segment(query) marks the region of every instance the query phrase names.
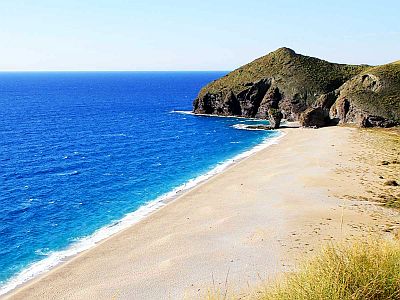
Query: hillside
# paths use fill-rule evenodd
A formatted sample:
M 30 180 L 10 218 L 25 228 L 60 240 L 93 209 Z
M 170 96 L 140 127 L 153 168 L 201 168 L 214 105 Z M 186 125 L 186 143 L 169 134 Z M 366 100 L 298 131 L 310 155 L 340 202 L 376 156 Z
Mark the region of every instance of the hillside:
M 331 117 L 336 117 L 345 122 L 358 123 L 364 126 L 379 126 L 386 127 L 400 122 L 400 61 L 376 67 L 368 68 L 347 82 L 340 88 L 338 97 L 330 112 Z M 346 102 L 348 107 L 347 112 L 342 109 L 346 106 Z
M 400 63 L 396 62 L 391 64 L 375 67 L 364 65 L 349 65 L 332 63 L 317 58 L 301 55 L 288 48 L 281 48 L 235 70 L 223 77 L 206 85 L 199 93 L 193 104 L 195 113 L 207 114 L 230 115 L 249 117 L 268 118 L 274 127 L 278 127 L 282 117 L 291 120 L 300 120 L 304 126 L 324 126 L 334 122 L 355 122 L 361 125 L 382 126 L 388 126 L 399 122 L 399 97 L 400 82 L 399 75 Z

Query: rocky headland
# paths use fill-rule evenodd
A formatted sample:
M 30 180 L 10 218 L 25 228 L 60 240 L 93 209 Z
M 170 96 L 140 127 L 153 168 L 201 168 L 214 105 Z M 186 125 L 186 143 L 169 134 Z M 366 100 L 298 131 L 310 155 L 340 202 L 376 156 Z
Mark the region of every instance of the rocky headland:
M 201 89 L 198 96 L 193 103 L 193 112 L 199 114 L 210 114 L 268 119 L 272 128 L 278 128 L 283 117 L 289 121 L 300 121 L 301 126 L 310 127 L 321 127 L 339 124 L 352 123 L 362 127 L 388 127 L 400 125 L 400 61 L 378 66 L 336 64 L 312 57 L 301 55 L 288 48 L 281 48 L 233 71 L 221 78 L 210 83 Z

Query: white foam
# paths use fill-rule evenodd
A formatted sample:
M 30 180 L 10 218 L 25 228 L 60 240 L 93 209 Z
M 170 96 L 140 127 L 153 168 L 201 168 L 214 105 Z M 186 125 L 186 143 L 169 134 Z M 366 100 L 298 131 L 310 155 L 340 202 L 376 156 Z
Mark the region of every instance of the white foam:
M 78 171 L 73 171 L 65 173 L 61 173 L 55 174 L 58 176 L 63 176 L 74 175 L 78 175 L 81 173 Z
M 263 120 L 265 119 L 254 118 L 239 116 L 227 116 L 215 114 L 203 114 L 195 113 L 191 111 L 184 111 L 178 110 L 174 110 L 169 113 L 175 113 L 189 115 L 199 116 L 212 117 L 227 118 L 244 119 L 249 120 L 253 120 L 260 121 L 258 120 Z
M 144 219 L 147 216 L 167 204 L 167 200 L 172 199 L 181 193 L 190 189 L 221 172 L 233 164 L 253 154 L 274 144 L 277 144 L 279 139 L 285 135 L 282 131 L 280 134 L 274 137 L 265 138 L 264 141 L 251 149 L 237 155 L 236 156 L 221 163 L 208 172 L 190 180 L 184 184 L 148 203 L 140 207 L 135 211 L 128 214 L 118 221 L 108 225 L 96 231 L 91 235 L 78 240 L 66 249 L 61 251 L 46 253 L 47 257 L 39 261 L 32 264 L 4 284 L 0 289 L 0 295 L 6 294 L 20 285 L 32 279 L 37 276 L 42 274 L 73 256 L 81 252 L 89 249 L 112 235 L 121 231 Z
M 267 130 L 263 128 L 258 128 L 252 127 L 255 125 L 239 124 L 235 124 L 231 126 L 234 127 L 232 128 L 243 130 L 256 131 L 263 130 Z
M 203 114 L 195 113 L 191 111 L 172 110 L 170 113 L 174 113 L 190 115 L 197 116 L 214 117 L 225 118 L 244 119 L 244 121 L 238 121 L 241 122 L 250 121 L 254 122 L 261 121 L 268 121 L 268 120 L 260 118 L 254 118 L 239 116 L 228 116 L 213 114 Z M 282 125 L 286 125 L 287 123 L 287 119 L 282 119 L 281 122 Z M 248 130 L 265 130 L 263 129 L 245 129 Z
M 175 113 L 182 114 L 193 115 L 195 114 L 191 111 L 174 110 L 173 110 L 169 112 L 171 113 Z

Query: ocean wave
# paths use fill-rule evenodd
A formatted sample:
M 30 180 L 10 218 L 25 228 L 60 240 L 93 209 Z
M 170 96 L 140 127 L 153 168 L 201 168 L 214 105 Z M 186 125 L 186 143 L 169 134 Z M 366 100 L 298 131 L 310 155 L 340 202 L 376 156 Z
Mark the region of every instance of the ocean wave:
M 172 113 L 185 114 L 188 115 L 196 115 L 191 111 L 176 110 L 173 110 L 169 112 Z
M 166 204 L 161 201 L 155 201 L 153 202 L 141 207 L 133 213 L 127 215 L 119 221 L 111 224 L 98 230 L 91 235 L 78 240 L 67 249 L 55 252 L 46 253 L 46 258 L 32 264 L 14 277 L 9 280 L 5 285 L 0 288 L 0 296 L 7 293 L 24 283 L 47 271 L 61 263 L 67 259 L 83 251 L 90 249 L 101 241 L 116 233 L 121 231 L 138 222 L 152 212 Z
M 49 249 L 50 248 L 45 248 L 43 249 L 39 249 L 35 250 L 35 254 L 42 256 L 48 256 L 50 254 Z
M 197 116 L 214 117 L 225 118 L 244 119 L 252 121 L 265 121 L 264 119 L 254 118 L 239 116 L 228 116 L 213 114 L 203 114 L 195 113 L 191 111 L 175 110 L 171 111 L 170 112 L 170 113 L 174 113 L 181 114 Z
M 265 148 L 278 143 L 279 139 L 286 134 L 277 131 L 275 136 L 266 137 L 261 143 L 250 149 L 239 154 L 234 157 L 223 162 L 217 165 L 208 172 L 197 177 L 189 180 L 171 191 L 140 207 L 135 211 L 126 215 L 121 219 L 97 230 L 92 235 L 81 238 L 64 250 L 53 252 L 44 252 L 37 250 L 47 256 L 45 258 L 32 264 L 18 274 L 7 281 L 4 285 L 0 287 L 0 295 L 4 295 L 24 283 L 44 273 L 75 255 L 91 248 L 100 242 L 113 235 L 137 223 L 142 220 L 150 214 L 164 206 L 171 200 L 175 198 L 179 195 L 191 189 L 210 178 L 220 173 L 235 163 L 244 159 Z
M 59 176 L 68 176 L 79 175 L 80 173 L 80 172 L 75 170 L 75 171 L 68 172 L 64 173 L 59 173 L 55 175 Z
M 233 128 L 243 130 L 255 131 L 266 130 L 265 128 L 257 127 L 253 127 L 257 125 L 252 124 L 254 125 L 252 125 L 244 124 L 240 123 L 242 124 L 236 124 L 232 125 Z M 260 124 L 263 125 L 265 124 Z

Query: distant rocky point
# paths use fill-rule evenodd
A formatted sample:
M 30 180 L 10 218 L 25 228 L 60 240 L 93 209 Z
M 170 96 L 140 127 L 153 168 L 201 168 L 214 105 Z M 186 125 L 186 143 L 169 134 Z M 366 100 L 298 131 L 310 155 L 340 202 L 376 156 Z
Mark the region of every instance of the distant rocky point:
M 199 114 L 213 114 L 229 116 L 255 117 L 269 120 L 272 127 L 278 128 L 282 118 L 292 121 L 300 121 L 301 126 L 312 127 L 321 127 L 331 125 L 347 123 L 353 123 L 363 127 L 388 127 L 400 124 L 400 61 L 395 62 L 380 66 L 356 65 L 351 65 L 331 63 L 317 58 L 301 55 L 288 48 L 281 48 L 235 70 L 203 87 L 193 104 L 193 112 Z

